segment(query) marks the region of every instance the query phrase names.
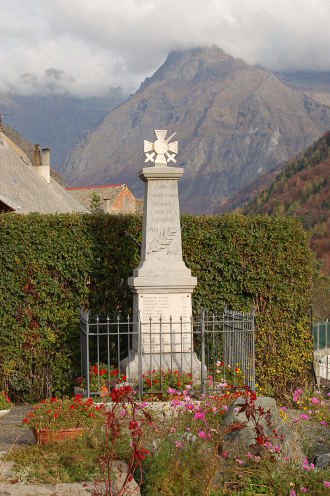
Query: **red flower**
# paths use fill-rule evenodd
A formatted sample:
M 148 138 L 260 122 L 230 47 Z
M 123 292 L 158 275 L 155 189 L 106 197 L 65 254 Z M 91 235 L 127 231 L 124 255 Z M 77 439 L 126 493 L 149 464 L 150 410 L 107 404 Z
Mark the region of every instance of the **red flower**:
M 50 400 L 52 404 L 53 403 L 57 401 L 58 400 L 54 397 L 53 396 Z
M 122 386 L 118 388 L 115 388 L 111 391 L 110 396 L 113 402 L 117 402 L 124 401 L 129 398 L 131 397 L 134 392 L 132 388 L 129 386 Z
M 263 445 L 264 443 L 264 436 L 260 435 L 256 436 L 256 443 L 260 445 Z

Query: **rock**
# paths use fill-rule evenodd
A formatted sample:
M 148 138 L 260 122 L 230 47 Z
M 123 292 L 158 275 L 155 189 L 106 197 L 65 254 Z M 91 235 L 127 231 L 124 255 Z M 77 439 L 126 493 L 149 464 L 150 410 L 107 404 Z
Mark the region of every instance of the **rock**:
M 315 468 L 321 469 L 325 469 L 330 467 L 330 453 L 326 453 L 324 454 L 316 455 L 314 459 L 314 464 Z
M 292 429 L 292 425 L 284 422 L 279 412 L 275 399 L 268 397 L 259 397 L 255 402 L 256 407 L 261 406 L 266 411 L 270 410 L 271 416 L 271 427 L 268 426 L 263 416 L 260 422 L 264 430 L 264 434 L 271 439 L 272 444 L 280 445 L 283 455 L 300 463 L 303 456 L 303 452 L 296 429 Z M 255 438 L 256 434 L 254 428 L 254 424 L 252 420 L 248 421 L 246 426 L 241 430 L 237 430 L 225 434 L 226 427 L 230 426 L 235 422 L 245 423 L 247 419 L 244 412 L 239 413 L 235 410 L 245 403 L 243 398 L 238 398 L 228 409 L 223 419 L 222 431 L 225 435 L 223 441 L 223 447 L 226 451 L 239 453 L 242 452 L 242 448 L 247 450 L 250 445 L 255 443 Z M 274 428 L 278 437 L 275 437 L 273 430 Z M 283 436 L 283 441 L 279 440 Z
M 91 482 L 85 483 L 65 483 L 53 485 L 47 484 L 33 484 L 11 483 L 0 483 L 0 496 L 87 496 L 93 494 L 96 488 L 95 484 Z M 127 471 L 127 464 L 121 461 L 116 461 L 113 465 L 112 475 L 113 474 L 112 486 L 114 494 L 121 489 L 123 483 L 126 477 Z M 123 496 L 140 496 L 140 488 L 133 478 L 128 484 Z M 96 486 L 100 496 L 105 495 L 105 484 L 101 482 Z

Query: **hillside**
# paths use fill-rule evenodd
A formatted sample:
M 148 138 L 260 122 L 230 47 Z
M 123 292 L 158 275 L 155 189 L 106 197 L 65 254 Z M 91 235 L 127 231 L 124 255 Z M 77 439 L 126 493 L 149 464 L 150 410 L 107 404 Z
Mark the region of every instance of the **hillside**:
M 144 163 L 143 140 L 154 138 L 153 129 L 168 129 L 171 133 L 176 131 L 179 142 L 178 166 L 184 166 L 185 173 L 180 183 L 180 198 L 182 210 L 186 212 L 205 213 L 213 211 L 216 204 L 237 192 L 264 172 L 272 169 L 280 162 L 284 162 L 319 136 L 330 126 L 330 108 L 319 103 L 284 84 L 269 71 L 250 66 L 241 60 L 235 59 L 216 47 L 209 47 L 172 52 L 152 77 L 146 79 L 137 92 L 126 102 L 109 113 L 101 124 L 80 141 L 69 156 L 61 172 L 71 185 L 80 185 L 121 182 L 127 183 L 137 197 L 142 195 L 142 184 L 138 177 L 138 173 Z
M 262 213 L 271 214 L 276 213 L 298 217 L 302 222 L 306 230 L 311 232 L 311 246 L 323 264 L 323 270 L 330 275 L 330 239 L 329 235 L 330 229 L 330 131 L 328 131 L 303 153 L 288 161 L 281 169 L 270 186 L 262 191 L 251 201 L 241 206 L 243 213 L 250 214 Z

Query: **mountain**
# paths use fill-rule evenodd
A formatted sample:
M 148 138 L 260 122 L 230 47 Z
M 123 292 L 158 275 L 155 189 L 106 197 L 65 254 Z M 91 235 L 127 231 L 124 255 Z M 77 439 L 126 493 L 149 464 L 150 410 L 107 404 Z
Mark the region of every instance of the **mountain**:
M 330 105 L 330 72 L 314 71 L 295 71 L 293 72 L 279 72 L 275 73 L 278 78 L 285 83 L 293 88 L 302 92 L 323 104 Z
M 154 75 L 143 82 L 137 92 L 124 103 L 110 112 L 96 129 L 85 135 L 69 155 L 61 173 L 71 185 L 81 185 L 123 182 L 127 183 L 137 196 L 142 195 L 142 185 L 138 173 L 144 162 L 143 149 L 143 139 L 153 139 L 153 129 L 168 129 L 170 133 L 176 130 L 179 143 L 178 166 L 184 166 L 185 173 L 180 183 L 180 198 L 182 211 L 188 212 L 211 213 L 219 202 L 239 191 L 248 183 L 298 152 L 319 136 L 330 126 L 330 107 L 321 104 L 284 84 L 272 73 L 266 70 L 250 66 L 241 60 L 233 58 L 215 46 L 172 52 Z
M 109 111 L 124 101 L 126 97 L 120 89 L 112 89 L 106 97 L 78 98 L 64 94 L 35 95 L 29 96 L 0 94 L 0 112 L 13 112 L 13 116 L 7 116 L 5 122 L 33 143 L 39 143 L 43 146 L 49 146 L 52 150 L 52 167 L 58 170 L 63 164 L 66 156 L 82 133 L 100 123 Z
M 253 200 L 241 205 L 242 212 L 246 214 L 274 214 L 289 215 L 299 218 L 307 231 L 311 233 L 311 247 L 323 263 L 324 272 L 330 275 L 330 131 L 328 131 L 303 153 L 298 154 L 295 158 L 289 160 L 278 172 L 271 185 L 259 193 Z

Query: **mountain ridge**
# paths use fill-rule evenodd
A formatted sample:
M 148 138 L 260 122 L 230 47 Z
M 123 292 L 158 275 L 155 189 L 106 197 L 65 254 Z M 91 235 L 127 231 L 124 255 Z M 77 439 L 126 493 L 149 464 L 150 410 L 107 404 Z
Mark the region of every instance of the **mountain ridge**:
M 171 132 L 176 131 L 179 142 L 177 165 L 185 167 L 185 173 L 180 183 L 180 198 L 183 211 L 195 213 L 212 212 L 216 204 L 238 191 L 263 172 L 271 170 L 280 162 L 284 162 L 315 139 L 330 126 L 330 108 L 294 90 L 280 81 L 274 74 L 264 69 L 253 67 L 213 46 L 209 48 L 201 48 L 172 52 L 155 74 L 143 82 L 137 92 L 106 116 L 101 124 L 87 135 L 70 153 L 64 166 L 60 171 L 71 185 L 84 185 L 103 182 L 126 182 L 137 196 L 142 194 L 142 186 L 138 178 L 138 173 L 144 162 L 142 144 L 144 139 L 152 139 L 154 129 L 167 129 Z

